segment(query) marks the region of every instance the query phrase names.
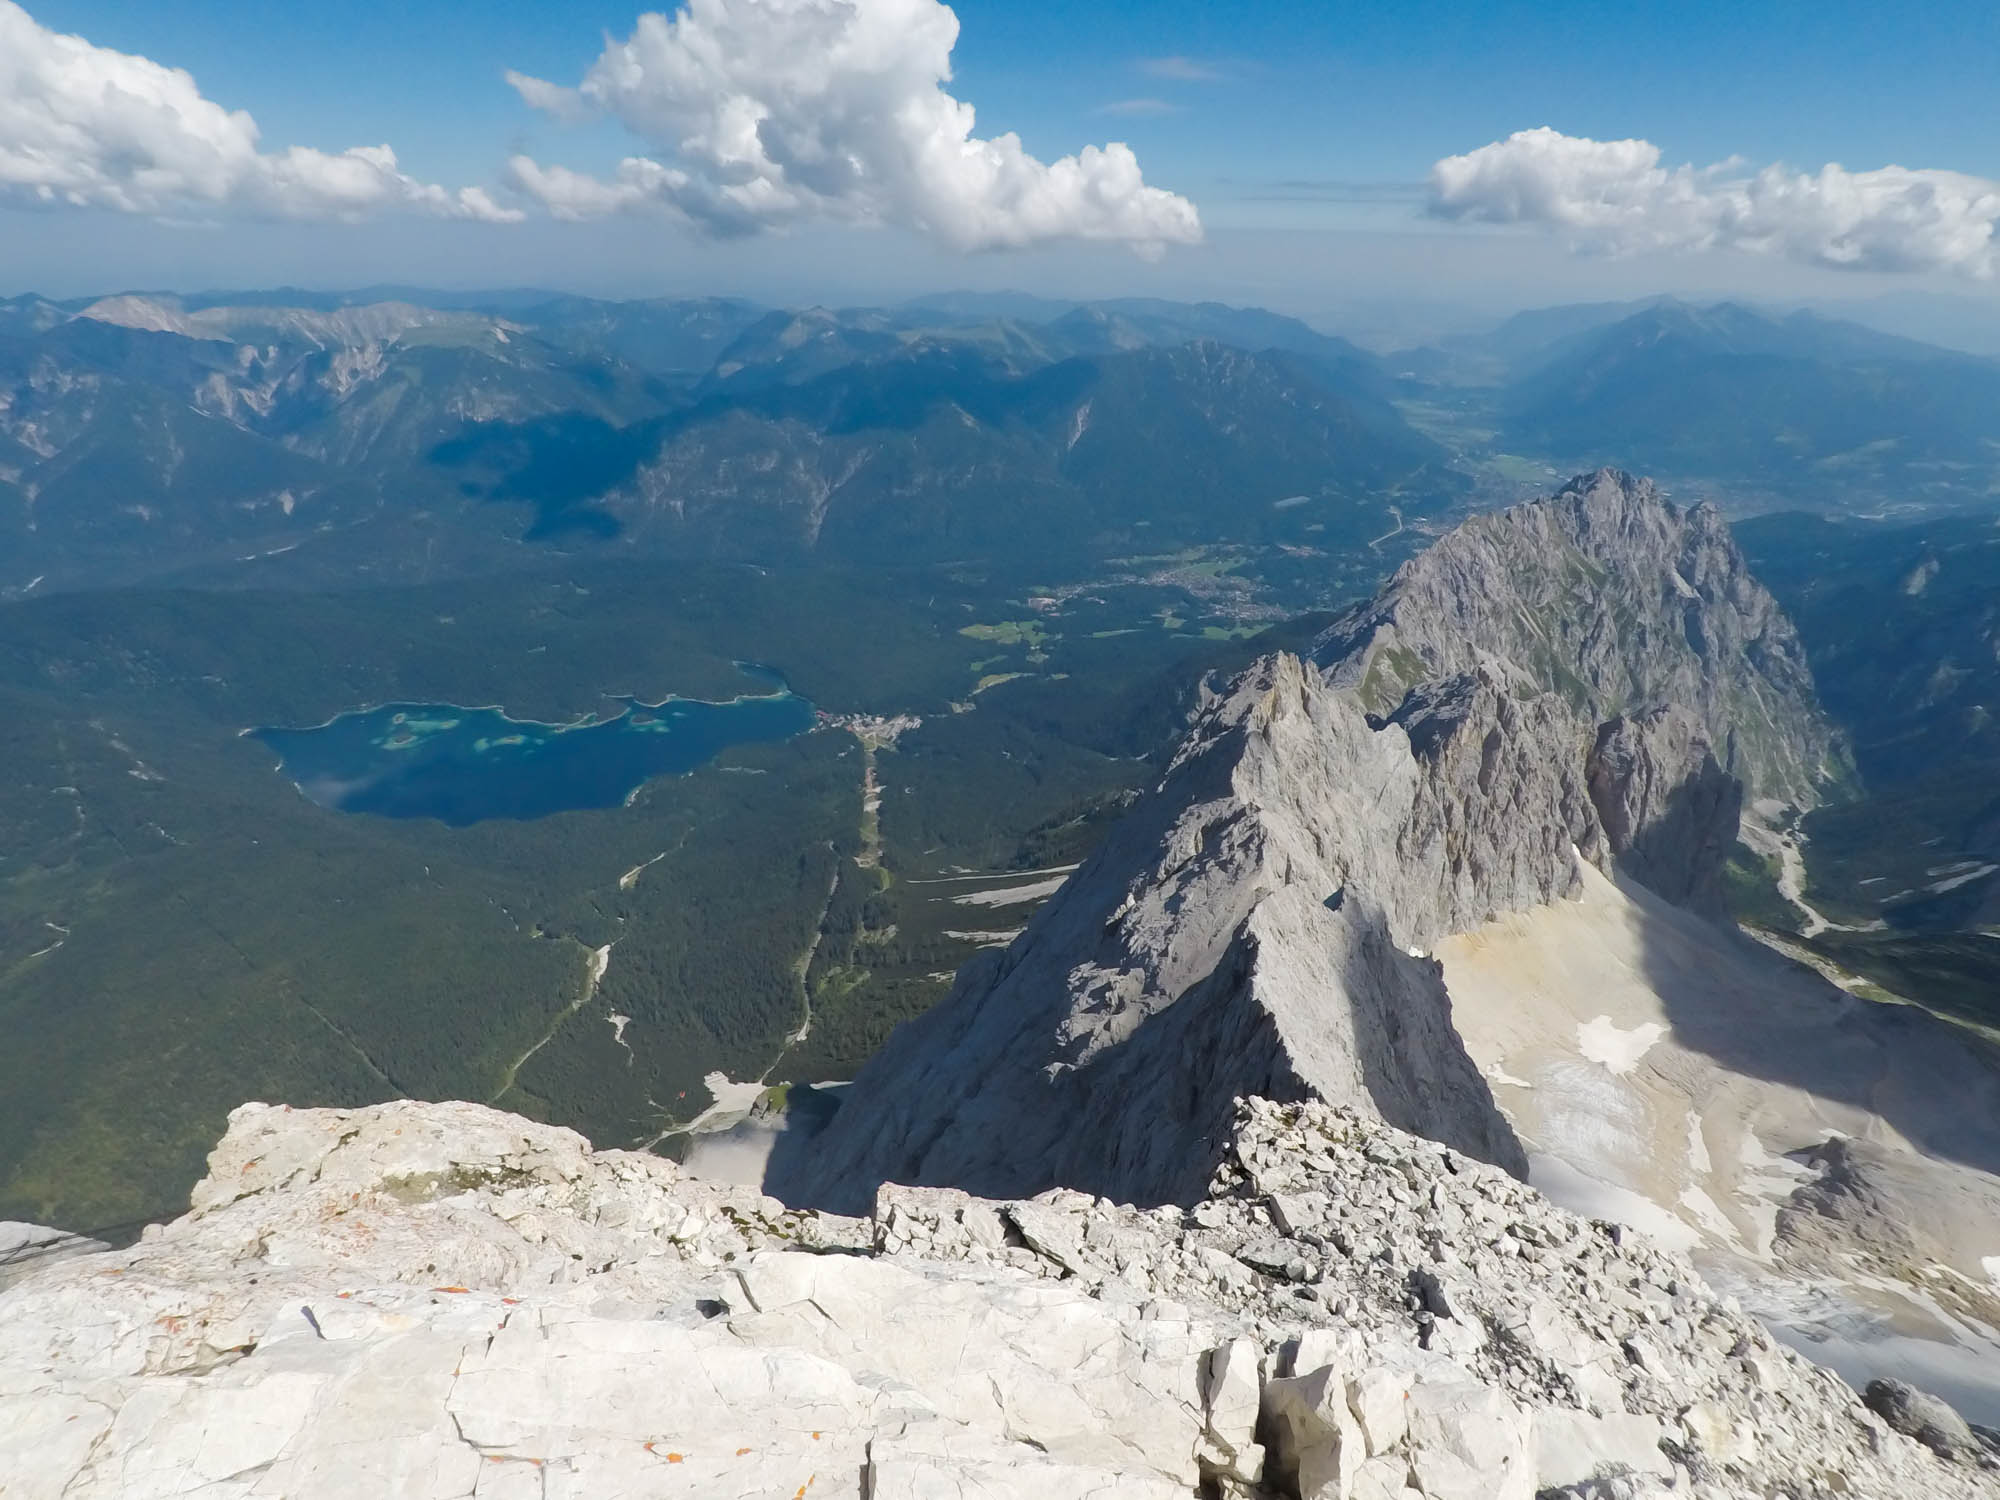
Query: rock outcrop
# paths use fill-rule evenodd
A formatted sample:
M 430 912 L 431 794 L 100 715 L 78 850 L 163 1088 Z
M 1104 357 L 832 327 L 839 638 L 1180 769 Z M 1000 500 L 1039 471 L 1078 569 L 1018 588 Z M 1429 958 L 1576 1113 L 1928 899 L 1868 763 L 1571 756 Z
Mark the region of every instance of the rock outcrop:
M 783 1199 L 859 1212 L 883 1180 L 955 1186 L 999 1196 L 1064 1185 L 1140 1203 L 1186 1199 L 1217 1160 L 1228 1101 L 1238 1094 L 1340 1102 L 1518 1172 L 1526 1160 L 1452 1028 L 1451 1002 L 1427 953 L 1443 938 L 1579 892 L 1578 861 L 1624 871 L 1674 900 L 1715 910 L 1720 861 L 1734 842 L 1745 774 L 1801 800 L 1833 749 L 1794 636 L 1709 509 L 1676 511 L 1647 484 L 1605 470 L 1547 501 L 1468 522 L 1400 571 L 1381 597 L 1329 631 L 1312 666 L 1277 655 L 1209 696 L 1163 778 L 1008 949 L 967 966 L 942 1006 L 896 1032 L 818 1139 L 781 1141 L 765 1184 Z M 1758 733 L 1739 735 L 1736 714 L 1753 715 Z
M 60 1230 L 16 1221 L 0 1221 L 0 1289 L 53 1260 L 104 1249 L 102 1242 Z
M 1557 1209 L 1505 1173 L 1341 1109 L 1247 1101 L 1235 1110 L 1217 1179 L 1193 1207 L 1140 1211 L 1064 1190 L 1004 1203 L 944 1190 L 886 1188 L 866 1220 L 792 1212 L 750 1190 L 701 1184 L 654 1156 L 589 1150 L 575 1134 L 469 1105 L 392 1104 L 348 1112 L 247 1106 L 236 1112 L 186 1217 L 149 1231 L 136 1246 L 48 1264 L 0 1295 L 0 1473 L 9 1499 L 413 1500 L 641 1497 L 1033 1497 L 1341 1496 L 1369 1500 L 1842 1494 L 1952 1500 L 1993 1492 L 1992 1453 L 1942 1406 L 1901 1391 L 1869 1408 L 1837 1379 L 1782 1348 L 1674 1256 Z

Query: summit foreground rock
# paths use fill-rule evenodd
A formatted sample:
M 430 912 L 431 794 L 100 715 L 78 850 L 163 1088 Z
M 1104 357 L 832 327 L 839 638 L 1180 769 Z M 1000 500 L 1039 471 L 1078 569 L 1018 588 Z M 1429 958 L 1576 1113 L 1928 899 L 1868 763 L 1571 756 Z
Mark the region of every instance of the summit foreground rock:
M 1849 1495 L 1951 1500 L 1994 1492 L 1996 1460 L 1982 1442 L 1944 1456 L 1881 1420 L 1841 1381 L 1784 1349 L 1674 1256 L 1554 1207 L 1504 1172 L 1342 1109 L 1243 1101 L 1211 1189 L 1193 1207 L 1141 1211 L 1066 1191 L 1001 1203 L 944 1190 L 886 1188 L 866 1220 L 788 1211 L 751 1190 L 700 1183 L 650 1155 L 591 1151 L 576 1134 L 463 1103 L 298 1111 L 253 1104 L 236 1111 L 188 1213 L 129 1248 L 53 1262 L 0 1295 L 0 1471 L 8 1500 L 204 1500 L 845 1496 L 874 1500 L 1233 1496 L 1528 1500 L 1532 1497 Z

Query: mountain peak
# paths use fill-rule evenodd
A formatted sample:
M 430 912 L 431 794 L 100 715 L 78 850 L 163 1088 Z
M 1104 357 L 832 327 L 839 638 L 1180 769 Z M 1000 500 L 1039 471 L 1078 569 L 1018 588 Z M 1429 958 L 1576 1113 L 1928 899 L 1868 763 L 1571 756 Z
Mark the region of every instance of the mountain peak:
M 1804 649 L 1776 602 L 1754 578 L 1715 506 L 1674 506 L 1653 482 L 1611 467 L 1576 476 L 1546 498 L 1473 518 L 1403 565 L 1382 594 L 1334 622 L 1315 645 L 1315 660 L 1371 712 L 1387 715 L 1417 681 L 1467 670 L 1498 657 L 1531 688 L 1556 692 L 1594 722 L 1664 703 L 1679 703 L 1698 714 L 1729 770 L 1760 795 L 1810 807 L 1825 779 L 1839 770 L 1841 753 L 1820 711 Z

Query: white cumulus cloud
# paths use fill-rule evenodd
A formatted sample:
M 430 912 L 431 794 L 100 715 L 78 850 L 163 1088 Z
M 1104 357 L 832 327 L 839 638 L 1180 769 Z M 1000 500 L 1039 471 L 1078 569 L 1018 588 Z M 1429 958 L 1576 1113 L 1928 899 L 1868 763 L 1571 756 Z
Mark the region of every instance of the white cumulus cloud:
M 973 107 L 946 92 L 959 21 L 940 0 L 690 0 L 676 15 L 642 14 L 628 40 L 610 43 L 575 89 L 512 73 L 507 77 L 528 104 L 566 120 L 591 112 L 614 117 L 646 144 L 651 154 L 627 159 L 609 182 L 516 156 L 509 166 L 512 183 L 563 217 L 587 217 L 645 205 L 664 209 L 711 233 L 741 233 L 813 220 L 908 227 L 962 250 L 1005 248 L 1064 238 L 1126 242 L 1146 252 L 1201 238 L 1199 215 L 1187 199 L 1146 184 L 1130 147 L 1110 143 L 1045 163 L 1027 153 L 1016 134 L 976 137 Z
M 1662 166 L 1660 148 L 1644 140 L 1601 141 L 1571 137 L 1544 126 L 1435 163 L 1430 174 L 1431 213 L 1451 219 L 1538 225 L 1569 233 L 1580 246 L 1617 253 L 1659 249 L 1727 248 L 1773 254 L 1832 268 L 1883 271 L 1950 271 L 1986 278 L 2000 265 L 2000 182 L 1951 171 L 1888 167 L 1854 172 L 1835 164 L 1805 173 L 1775 165 L 1752 171 L 1736 158 L 1707 167 Z
M 297 146 L 272 154 L 260 150 L 258 127 L 246 111 L 230 111 L 204 97 L 189 73 L 49 30 L 11 0 L 0 0 L 0 198 L 164 216 L 219 209 L 280 218 L 348 219 L 395 207 L 455 218 L 501 221 L 522 218 L 518 210 L 503 209 L 479 187 L 451 191 L 402 174 L 389 146 L 364 146 L 333 154 Z

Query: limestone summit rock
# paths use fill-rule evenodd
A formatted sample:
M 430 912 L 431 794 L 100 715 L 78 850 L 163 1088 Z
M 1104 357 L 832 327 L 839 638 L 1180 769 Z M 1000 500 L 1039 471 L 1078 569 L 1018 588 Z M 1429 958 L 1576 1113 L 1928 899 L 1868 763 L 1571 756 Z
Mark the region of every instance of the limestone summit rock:
M 576 1134 L 469 1105 L 394 1104 L 356 1111 L 238 1110 L 186 1217 L 146 1235 L 135 1248 L 53 1264 L 0 1296 L 0 1469 L 8 1498 L 174 1496 L 364 1497 L 914 1495 L 994 1471 L 1043 1494 L 1188 1494 L 1196 1480 L 1197 1362 L 1209 1336 L 1188 1321 L 1153 1320 L 1041 1280 L 864 1256 L 868 1226 L 791 1213 L 753 1191 L 695 1183 L 655 1156 L 592 1152 Z
M 49 1261 L 0 1294 L 0 1481 L 9 1500 L 469 1500 L 791 1496 L 1096 1500 L 1103 1496 L 1420 1497 L 1849 1495 L 1958 1500 L 1993 1491 L 1993 1459 L 1977 1437 L 1940 1452 L 1945 1415 L 1884 1422 L 1837 1379 L 1781 1347 L 1676 1257 L 1559 1210 L 1497 1167 L 1331 1106 L 1240 1103 L 1213 1183 L 1195 1206 L 1139 1210 L 1065 1190 L 999 1203 L 952 1190 L 887 1187 L 865 1220 L 790 1211 L 749 1189 L 701 1183 L 653 1156 L 589 1150 L 575 1134 L 474 1106 L 398 1103 L 347 1112 L 248 1105 L 235 1113 L 188 1214 L 126 1248 Z
M 16 1221 L 0 1221 L 0 1289 L 54 1260 L 108 1248 L 101 1242 L 60 1230 Z

